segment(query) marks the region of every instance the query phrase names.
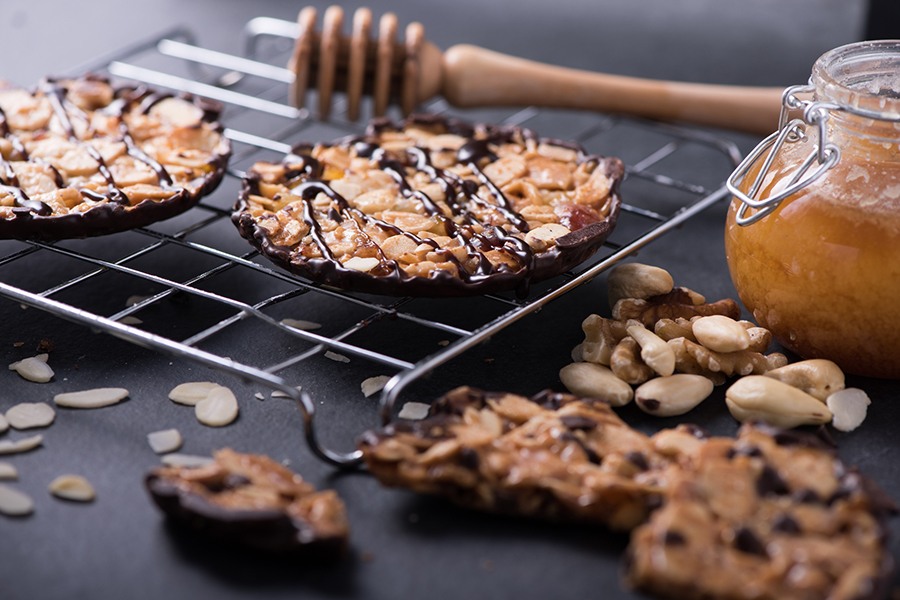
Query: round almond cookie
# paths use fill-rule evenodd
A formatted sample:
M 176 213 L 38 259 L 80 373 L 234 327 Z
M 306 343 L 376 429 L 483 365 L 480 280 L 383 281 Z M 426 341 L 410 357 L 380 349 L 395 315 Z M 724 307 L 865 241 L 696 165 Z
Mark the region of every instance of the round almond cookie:
M 104 77 L 88 74 L 77 78 L 43 79 L 33 91 L 10 87 L 0 88 L 0 238 L 52 240 L 100 235 L 143 226 L 181 213 L 215 188 L 221 180 L 232 148 L 217 120 L 221 108 L 217 103 L 190 96 L 176 96 L 140 86 L 114 86 Z
M 390 295 L 457 296 L 512 290 L 525 294 L 531 282 L 558 275 L 590 257 L 606 239 L 615 225 L 621 203 L 618 190 L 625 170 L 620 159 L 589 155 L 575 144 L 542 138 L 526 128 L 475 124 L 429 115 L 415 115 L 398 124 L 384 119 L 372 121 L 364 135 L 341 139 L 333 143 L 299 146 L 280 163 L 257 163 L 247 172 L 232 219 L 242 235 L 277 265 L 312 281 L 349 290 Z

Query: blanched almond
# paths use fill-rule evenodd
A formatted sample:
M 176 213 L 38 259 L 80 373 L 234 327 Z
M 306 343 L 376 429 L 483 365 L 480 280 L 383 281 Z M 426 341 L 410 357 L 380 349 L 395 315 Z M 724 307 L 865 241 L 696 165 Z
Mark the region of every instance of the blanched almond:
M 18 478 L 18 471 L 14 465 L 8 462 L 0 461 L 0 480 L 13 480 Z
M 199 422 L 207 426 L 216 427 L 226 426 L 234 421 L 238 417 L 239 409 L 236 398 L 231 390 L 222 386 L 216 386 L 207 396 L 196 403 L 195 408 L 195 415 Z
M 46 362 L 38 357 L 31 357 L 15 362 L 9 365 L 10 370 L 16 371 L 20 376 L 29 381 L 40 383 L 45 383 L 50 381 L 54 377 L 54 372 Z
M 867 409 L 871 402 L 868 396 L 863 390 L 856 388 L 847 388 L 829 395 L 826 400 L 826 404 L 833 414 L 832 424 L 837 430 L 847 432 L 854 430 L 862 424 L 867 414 Z
M 46 427 L 53 423 L 55 416 L 55 412 L 49 404 L 41 402 L 35 403 L 20 403 L 8 409 L 5 415 L 6 420 L 10 426 L 19 430 L 42 427 Z
M 804 425 L 812 425 L 828 423 L 832 420 L 832 413 L 824 403 L 805 392 L 781 381 L 762 375 L 750 375 L 737 380 L 726 392 L 726 403 L 732 415 L 741 422 L 760 420 L 776 426 L 789 428 Z
M 147 435 L 148 442 L 152 450 L 158 454 L 167 454 L 176 451 L 181 448 L 183 441 L 181 434 L 177 429 L 172 428 L 153 432 Z
M 203 467 L 211 464 L 215 461 L 212 457 L 176 453 L 172 453 L 161 456 L 161 461 L 164 465 L 173 467 L 196 468 Z
M 361 385 L 361 389 L 365 397 L 369 397 L 383 390 L 383 389 L 391 377 L 383 375 L 379 376 L 371 377 L 364 380 Z
M 426 403 L 414 402 L 406 402 L 403 406 L 398 414 L 398 418 L 408 420 L 420 420 L 426 418 L 430 409 L 430 405 Z
M 56 478 L 50 483 L 48 488 L 51 494 L 59 498 L 71 501 L 82 502 L 89 502 L 94 500 L 96 496 L 95 490 L 88 480 L 82 476 L 78 475 L 66 474 Z
M 31 514 L 34 509 L 34 503 L 30 496 L 19 490 L 8 485 L 0 484 L 0 514 L 17 517 Z
M 29 451 L 41 445 L 43 439 L 42 435 L 35 435 L 29 437 L 16 440 L 0 440 L 0 455 L 21 453 Z
M 692 374 L 675 374 L 665 377 L 661 377 L 652 379 L 638 387 L 635 391 L 635 401 L 639 408 L 649 414 L 664 417 L 677 416 L 687 413 L 698 405 L 710 395 L 714 388 L 713 382 L 704 376 Z
M 189 406 L 194 406 L 201 400 L 207 397 L 212 390 L 221 386 L 212 382 L 186 382 L 178 385 L 169 392 L 168 398 L 177 403 Z
M 86 409 L 106 407 L 116 404 L 128 397 L 129 393 L 127 389 L 123 388 L 96 388 L 75 392 L 71 392 L 59 394 L 54 397 L 54 401 L 56 405 L 69 408 L 82 408 Z
M 563 367 L 559 373 L 560 380 L 566 388 L 573 394 L 584 397 L 601 399 L 616 407 L 624 406 L 633 399 L 633 391 L 630 385 L 615 375 L 609 368 L 602 365 L 586 362 L 576 362 Z

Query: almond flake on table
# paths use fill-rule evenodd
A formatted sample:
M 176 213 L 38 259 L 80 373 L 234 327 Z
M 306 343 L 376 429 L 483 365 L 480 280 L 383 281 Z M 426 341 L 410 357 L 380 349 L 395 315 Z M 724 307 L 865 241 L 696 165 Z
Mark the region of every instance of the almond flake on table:
M 361 390 L 365 397 L 369 397 L 383 390 L 390 378 L 389 376 L 382 375 L 376 376 L 365 379 L 361 384 Z
M 120 323 L 128 325 L 139 325 L 143 323 L 143 322 L 140 318 L 130 315 L 119 320 Z
M 214 461 L 212 457 L 177 453 L 172 453 L 161 456 L 161 461 L 164 465 L 172 467 L 197 468 L 206 466 L 212 464 Z
M 96 496 L 95 490 L 88 480 L 81 475 L 66 474 L 57 477 L 49 484 L 48 488 L 51 494 L 61 499 L 78 502 L 90 502 L 94 500 Z
M 430 409 L 430 405 L 426 403 L 414 402 L 406 402 L 403 406 L 398 414 L 399 418 L 407 420 L 421 420 L 426 418 Z
M 189 406 L 194 406 L 201 400 L 209 396 L 210 392 L 216 388 L 221 387 L 218 383 L 204 381 L 202 382 L 190 382 L 179 384 L 169 392 L 168 398 L 177 403 Z
M 177 429 L 172 428 L 153 432 L 147 435 L 148 442 L 152 450 L 158 454 L 168 454 L 176 451 L 182 447 L 183 439 L 180 433 Z
M 129 393 L 127 389 L 123 388 L 113 388 L 96 388 L 87 390 L 57 394 L 54 398 L 55 405 L 70 408 L 100 408 L 110 406 L 118 403 L 128 397 Z
M 319 329 L 323 326 L 319 323 L 305 320 L 286 318 L 280 321 L 281 324 L 298 330 L 309 331 Z
M 43 440 L 43 435 L 35 435 L 29 437 L 16 440 L 0 440 L 0 455 L 21 453 L 29 451 L 41 445 Z
M 289 394 L 281 390 L 274 390 L 270 395 L 271 398 L 285 398 L 290 399 L 291 397 Z M 303 386 L 296 386 L 296 391 L 301 391 Z
M 0 416 L 0 434 L 4 433 L 9 429 L 9 425 L 5 418 L 1 413 Z
M 50 381 L 54 377 L 54 372 L 47 362 L 47 355 L 45 354 L 23 359 L 9 365 L 9 369 L 15 371 L 22 377 L 27 380 L 38 383 L 45 383 Z
M 20 403 L 13 406 L 6 411 L 5 418 L 9 425 L 15 429 L 20 430 L 33 428 L 46 427 L 52 424 L 55 418 L 55 412 L 49 404 L 42 402 L 36 402 L 34 403 Z
M 207 397 L 197 402 L 195 406 L 195 414 L 198 421 L 202 424 L 212 427 L 221 427 L 230 424 L 238 417 L 239 408 L 236 397 L 230 389 L 222 386 L 218 386 L 211 391 Z
M 18 478 L 18 471 L 16 467 L 11 463 L 3 461 L 0 461 L 0 480 L 14 480 Z
M 330 351 L 326 351 L 324 354 L 325 357 L 336 362 L 349 363 L 350 359 L 346 356 Z
M 34 509 L 34 501 L 24 492 L 5 484 L 0 484 L 0 514 L 16 517 L 26 516 L 32 513 Z

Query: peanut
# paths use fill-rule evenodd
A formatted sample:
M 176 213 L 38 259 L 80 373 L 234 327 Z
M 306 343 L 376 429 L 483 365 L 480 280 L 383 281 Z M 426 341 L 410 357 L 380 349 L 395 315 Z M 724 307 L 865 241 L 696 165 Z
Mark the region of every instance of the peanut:
M 563 367 L 559 373 L 560 379 L 565 387 L 572 393 L 579 396 L 596 398 L 609 402 L 610 406 L 619 407 L 627 404 L 633 399 L 633 391 L 630 385 L 618 377 L 608 368 L 604 366 L 586 362 L 576 362 Z
M 698 342 L 709 349 L 718 352 L 734 352 L 748 349 L 751 340 L 747 330 L 736 321 L 724 315 L 711 315 L 698 318 L 692 322 L 692 331 Z
M 640 356 L 645 363 L 658 374 L 665 377 L 673 374 L 675 367 L 675 354 L 671 347 L 661 338 L 638 322 L 628 322 L 626 331 L 638 344 L 641 348 Z
M 634 391 L 636 405 L 645 412 L 658 416 L 667 417 L 681 415 L 693 409 L 711 394 L 714 386 L 710 380 L 700 375 L 682 374 L 676 374 L 668 376 L 652 379 L 639 387 Z
M 610 307 L 614 306 L 620 299 L 627 298 L 645 299 L 654 296 L 667 293 L 673 289 L 674 281 L 671 275 L 662 268 L 639 263 L 630 263 L 617 266 L 611 271 L 607 280 L 607 288 Z
M 726 403 L 732 415 L 738 420 L 743 422 L 755 420 L 761 420 L 776 426 L 789 428 L 804 425 L 824 424 L 832 420 L 832 413 L 822 402 L 802 390 L 773 378 L 759 375 L 751 375 L 738 380 L 726 390 Z
M 833 393 L 845 388 L 845 377 L 840 367 L 830 360 L 822 359 L 811 359 L 790 364 L 768 371 L 765 375 L 793 386 L 824 402 Z

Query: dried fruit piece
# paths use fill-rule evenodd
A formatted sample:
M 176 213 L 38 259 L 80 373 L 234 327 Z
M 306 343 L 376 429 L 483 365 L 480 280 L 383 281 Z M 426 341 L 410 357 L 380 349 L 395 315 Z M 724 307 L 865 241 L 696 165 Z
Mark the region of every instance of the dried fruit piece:
M 236 397 L 230 389 L 222 386 L 217 386 L 211 390 L 207 396 L 196 403 L 195 408 L 195 415 L 199 422 L 205 425 L 213 427 L 220 427 L 232 423 L 237 417 L 239 413 L 239 408 Z
M 712 393 L 714 386 L 712 381 L 702 375 L 684 374 L 675 374 L 669 376 L 652 379 L 638 387 L 634 392 L 636 404 L 646 413 L 664 417 L 678 416 L 687 413 L 698 405 Z
M 153 432 L 147 435 L 148 443 L 153 451 L 158 454 L 166 454 L 177 451 L 183 445 L 183 440 L 180 432 L 176 429 L 172 428 Z
M 89 481 L 81 475 L 66 474 L 57 477 L 49 484 L 48 488 L 51 494 L 59 498 L 71 501 L 80 502 L 90 502 L 94 500 L 96 496 L 95 490 Z
M 36 355 L 13 363 L 9 365 L 9 369 L 15 371 L 26 380 L 38 383 L 45 383 L 50 381 L 54 377 L 54 372 L 47 362 Z
M 54 396 L 55 405 L 71 408 L 82 408 L 86 409 L 107 407 L 118 403 L 128 397 L 129 393 L 126 388 L 98 388 L 74 392 L 63 393 Z
M 18 478 L 18 471 L 14 465 L 10 463 L 6 462 L 0 461 L 0 480 L 12 480 Z
M 46 427 L 53 423 L 55 416 L 55 412 L 49 404 L 41 402 L 35 403 L 20 403 L 7 410 L 5 417 L 9 425 L 16 429 L 21 430 L 33 428 Z
M 837 430 L 847 432 L 854 430 L 861 425 L 867 415 L 867 409 L 871 402 L 868 396 L 863 390 L 856 388 L 847 388 L 829 395 L 826 400 L 826 404 L 833 414 L 832 424 Z
M 220 387 L 219 384 L 211 382 L 186 382 L 178 385 L 169 392 L 169 399 L 177 403 L 189 406 L 194 406 L 201 400 L 209 396 L 210 392 L 215 388 Z
M 608 368 L 601 365 L 587 362 L 576 362 L 563 367 L 559 373 L 560 380 L 569 392 L 578 396 L 589 398 L 596 398 L 610 403 L 611 406 L 619 407 L 627 404 L 633 399 L 633 391 L 630 385 L 618 377 Z
M 21 453 L 29 451 L 41 445 L 43 440 L 43 435 L 35 435 L 29 437 L 16 440 L 0 440 L 0 455 Z
M 426 403 L 414 402 L 406 402 L 398 413 L 398 417 L 401 419 L 410 420 L 421 420 L 427 417 L 430 409 L 430 405 Z
M 32 513 L 34 509 L 34 503 L 30 496 L 23 492 L 6 484 L 0 484 L 0 514 L 17 517 L 22 516 L 26 516 Z
M 361 385 L 361 389 L 365 397 L 369 397 L 382 390 L 390 379 L 389 376 L 382 375 L 380 376 L 371 377 L 364 380 Z

